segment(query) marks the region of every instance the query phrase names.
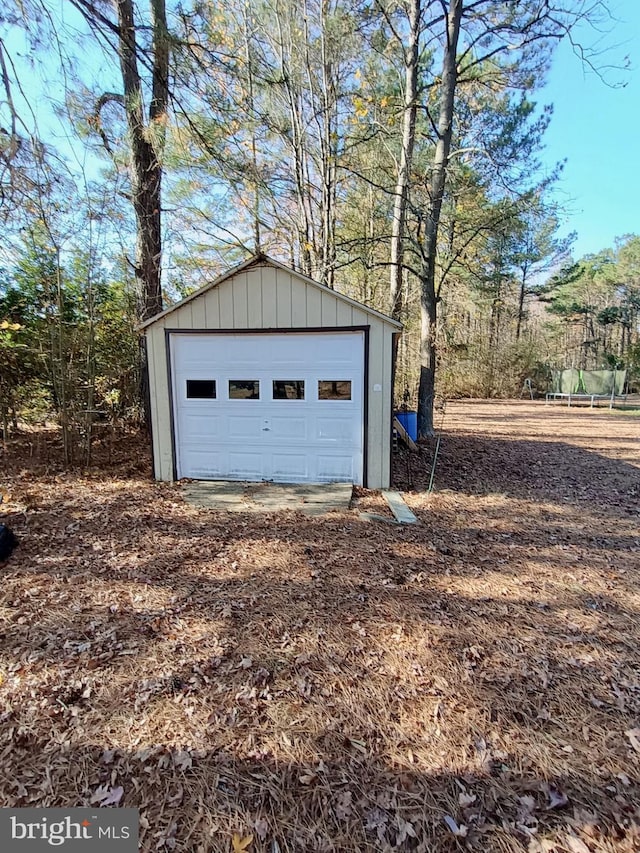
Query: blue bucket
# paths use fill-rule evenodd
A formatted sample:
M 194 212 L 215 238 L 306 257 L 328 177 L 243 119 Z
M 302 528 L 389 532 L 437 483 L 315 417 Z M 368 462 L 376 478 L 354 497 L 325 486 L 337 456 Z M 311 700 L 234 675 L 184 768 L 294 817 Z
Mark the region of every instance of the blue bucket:
M 406 412 L 396 412 L 396 416 L 401 425 L 402 425 L 409 436 L 413 441 L 417 441 L 417 412 L 408 411 Z

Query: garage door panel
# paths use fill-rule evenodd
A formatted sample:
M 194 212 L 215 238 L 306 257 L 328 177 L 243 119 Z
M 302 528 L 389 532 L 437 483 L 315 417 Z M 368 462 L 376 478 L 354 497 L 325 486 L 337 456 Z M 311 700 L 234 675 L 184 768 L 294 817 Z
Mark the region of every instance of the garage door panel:
M 263 420 L 260 416 L 238 415 L 234 415 L 226 417 L 227 425 L 227 435 L 229 439 L 240 438 L 250 438 L 255 439 L 259 438 L 262 430 L 262 424 Z
M 272 456 L 272 479 L 283 482 L 304 482 L 309 480 L 310 476 L 308 456 L 304 453 L 296 454 L 273 453 Z
M 228 462 L 228 476 L 235 479 L 259 480 L 264 478 L 264 453 L 260 450 L 251 451 L 247 449 L 240 451 L 228 451 L 226 455 Z
M 209 412 L 202 412 L 204 413 L 185 414 L 184 419 L 184 426 L 191 438 L 196 442 L 208 443 L 212 440 L 219 439 L 222 435 L 222 427 L 221 423 L 222 419 L 217 415 Z
M 309 436 L 308 429 L 308 421 L 302 417 L 272 417 L 266 420 L 265 425 L 268 424 L 269 434 L 266 438 L 271 442 L 283 440 L 292 441 L 307 441 Z
M 354 433 L 354 427 L 353 418 L 343 417 L 339 418 L 317 418 L 317 437 L 319 441 L 326 442 L 333 442 L 344 445 L 357 444 L 357 437 Z
M 223 477 L 224 467 L 222 463 L 222 454 L 204 447 L 185 450 L 181 458 L 182 464 L 185 470 L 190 472 L 189 474 L 183 473 L 182 476 L 188 476 L 196 479 L 200 478 L 205 479 L 215 479 Z
M 353 457 L 350 455 L 329 455 L 319 454 L 317 457 L 317 478 L 319 482 L 353 482 L 355 475 Z
M 179 477 L 256 480 L 273 479 L 283 482 L 362 482 L 364 437 L 363 416 L 364 333 L 315 333 L 217 334 L 212 331 L 211 335 L 173 334 L 170 341 L 173 379 L 175 445 Z M 229 399 L 229 381 L 259 382 L 260 399 Z M 319 381 L 333 383 L 349 383 L 351 399 L 321 399 L 318 394 Z M 215 381 L 215 399 L 186 398 L 187 380 Z M 279 386 L 274 400 L 274 381 L 290 386 L 285 393 Z

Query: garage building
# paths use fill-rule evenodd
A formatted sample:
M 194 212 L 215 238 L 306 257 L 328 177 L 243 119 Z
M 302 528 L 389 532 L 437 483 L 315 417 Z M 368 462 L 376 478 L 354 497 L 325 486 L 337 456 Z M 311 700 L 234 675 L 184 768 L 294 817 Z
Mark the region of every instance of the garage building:
M 184 478 L 302 483 L 347 482 L 378 489 L 389 487 L 393 378 L 393 337 L 400 332 L 401 324 L 263 255 L 254 257 L 144 323 L 149 373 L 155 478 L 167 481 Z

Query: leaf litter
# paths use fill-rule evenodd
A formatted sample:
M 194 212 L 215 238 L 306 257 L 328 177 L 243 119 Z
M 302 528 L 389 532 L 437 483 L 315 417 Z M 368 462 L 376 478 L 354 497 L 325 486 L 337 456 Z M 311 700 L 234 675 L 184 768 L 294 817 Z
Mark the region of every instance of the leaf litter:
M 483 851 L 632 851 L 640 848 L 640 658 L 640 550 L 638 418 L 515 403 L 449 403 L 433 494 L 427 494 L 433 447 L 396 457 L 397 483 L 421 523 L 411 529 L 364 520 L 356 509 L 316 519 L 287 513 L 256 517 L 196 510 L 184 502 L 178 485 L 152 483 L 141 437 L 124 436 L 112 461 L 83 472 L 60 468 L 56 434 L 49 435 L 44 458 L 33 453 L 29 435 L 9 441 L 3 461 L 3 520 L 16 531 L 21 544 L 3 570 L 0 598 L 0 804 L 6 806 L 123 806 L 140 808 L 141 850 L 210 851 L 472 850 Z M 358 500 L 376 515 L 386 514 L 379 494 L 358 490 Z

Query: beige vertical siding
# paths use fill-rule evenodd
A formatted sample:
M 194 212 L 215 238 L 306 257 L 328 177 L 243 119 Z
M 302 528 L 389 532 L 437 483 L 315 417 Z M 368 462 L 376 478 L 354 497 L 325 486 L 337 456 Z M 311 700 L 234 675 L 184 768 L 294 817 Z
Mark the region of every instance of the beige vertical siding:
M 371 488 L 383 488 L 389 485 L 389 458 L 391 419 L 390 398 L 392 338 L 395 328 L 365 308 L 346 303 L 336 294 L 321 289 L 293 273 L 266 264 L 252 267 L 235 275 L 164 316 L 146 329 L 151 393 L 151 413 L 154 441 L 154 461 L 156 476 L 163 480 L 173 480 L 173 454 L 171 440 L 171 415 L 165 340 L 165 329 L 189 330 L 306 328 L 369 327 L 367 476 L 367 485 Z
M 220 328 L 225 329 L 230 329 L 234 328 L 234 313 L 233 290 L 233 286 L 235 279 L 230 279 L 223 287 L 217 288 L 220 292 L 219 294 L 220 304 Z M 175 313 L 180 313 L 181 309 Z
M 250 272 L 256 274 L 261 275 L 262 287 L 262 328 L 277 328 L 277 297 L 276 276 L 279 271 L 271 267 L 262 267 L 255 271 L 251 270 Z
M 232 322 L 231 328 L 248 327 L 248 296 L 247 273 L 241 273 L 231 279 L 231 285 L 233 305 Z
M 322 326 L 322 298 L 323 294 L 316 288 L 311 285 L 306 284 L 306 300 L 307 308 L 305 325 L 308 327 L 318 327 Z
M 352 324 L 356 326 L 368 325 L 370 321 L 370 316 L 366 311 L 356 308 L 352 308 Z M 378 323 L 380 321 L 375 318 Z
M 354 325 L 353 318 L 353 310 L 352 306 L 341 301 L 336 300 L 336 313 L 337 311 L 336 322 L 336 326 L 350 326 Z M 360 325 L 364 325 L 362 322 Z
M 276 312 L 277 326 L 283 328 L 288 328 L 292 327 L 292 276 L 281 270 L 276 270 Z
M 219 288 L 214 288 L 208 292 L 202 297 L 205 303 L 206 315 L 206 324 L 204 328 L 221 328 L 220 317 L 220 295 Z M 172 325 L 170 317 L 168 319 L 168 326 Z
M 149 349 L 149 369 L 152 429 L 154 448 L 154 463 L 155 475 L 158 479 L 169 481 L 173 479 L 173 455 L 171 435 L 171 421 L 164 325 L 160 323 L 150 327 L 147 333 L 147 345 Z
M 247 328 L 258 329 L 262 328 L 262 295 L 261 276 L 255 274 L 251 275 L 247 272 L 247 290 L 248 312 L 248 319 Z
M 323 292 L 321 295 L 321 325 L 325 327 L 335 327 L 337 324 L 337 301 L 332 292 Z
M 196 300 L 191 303 L 192 313 L 191 319 L 193 324 L 192 328 L 206 328 L 206 305 L 204 297 L 204 299 Z
M 381 465 L 381 481 L 385 486 L 390 483 L 391 469 L 390 471 L 391 459 L 392 400 L 392 368 L 393 346 L 393 329 L 385 325 L 384 330 L 383 369 L 382 392 L 382 426 L 384 438 L 381 449 L 382 454 Z
M 382 450 L 381 445 L 384 440 L 383 405 L 383 366 L 381 357 L 384 350 L 384 329 L 379 321 L 370 324 L 369 339 L 368 411 L 368 474 L 367 479 L 368 483 L 375 483 L 374 488 L 380 488 L 382 469 Z M 375 390 L 376 386 L 381 386 L 381 390 Z
M 292 327 L 303 327 L 308 325 L 307 320 L 307 297 L 308 287 L 305 283 L 305 287 L 295 285 L 292 289 Z

